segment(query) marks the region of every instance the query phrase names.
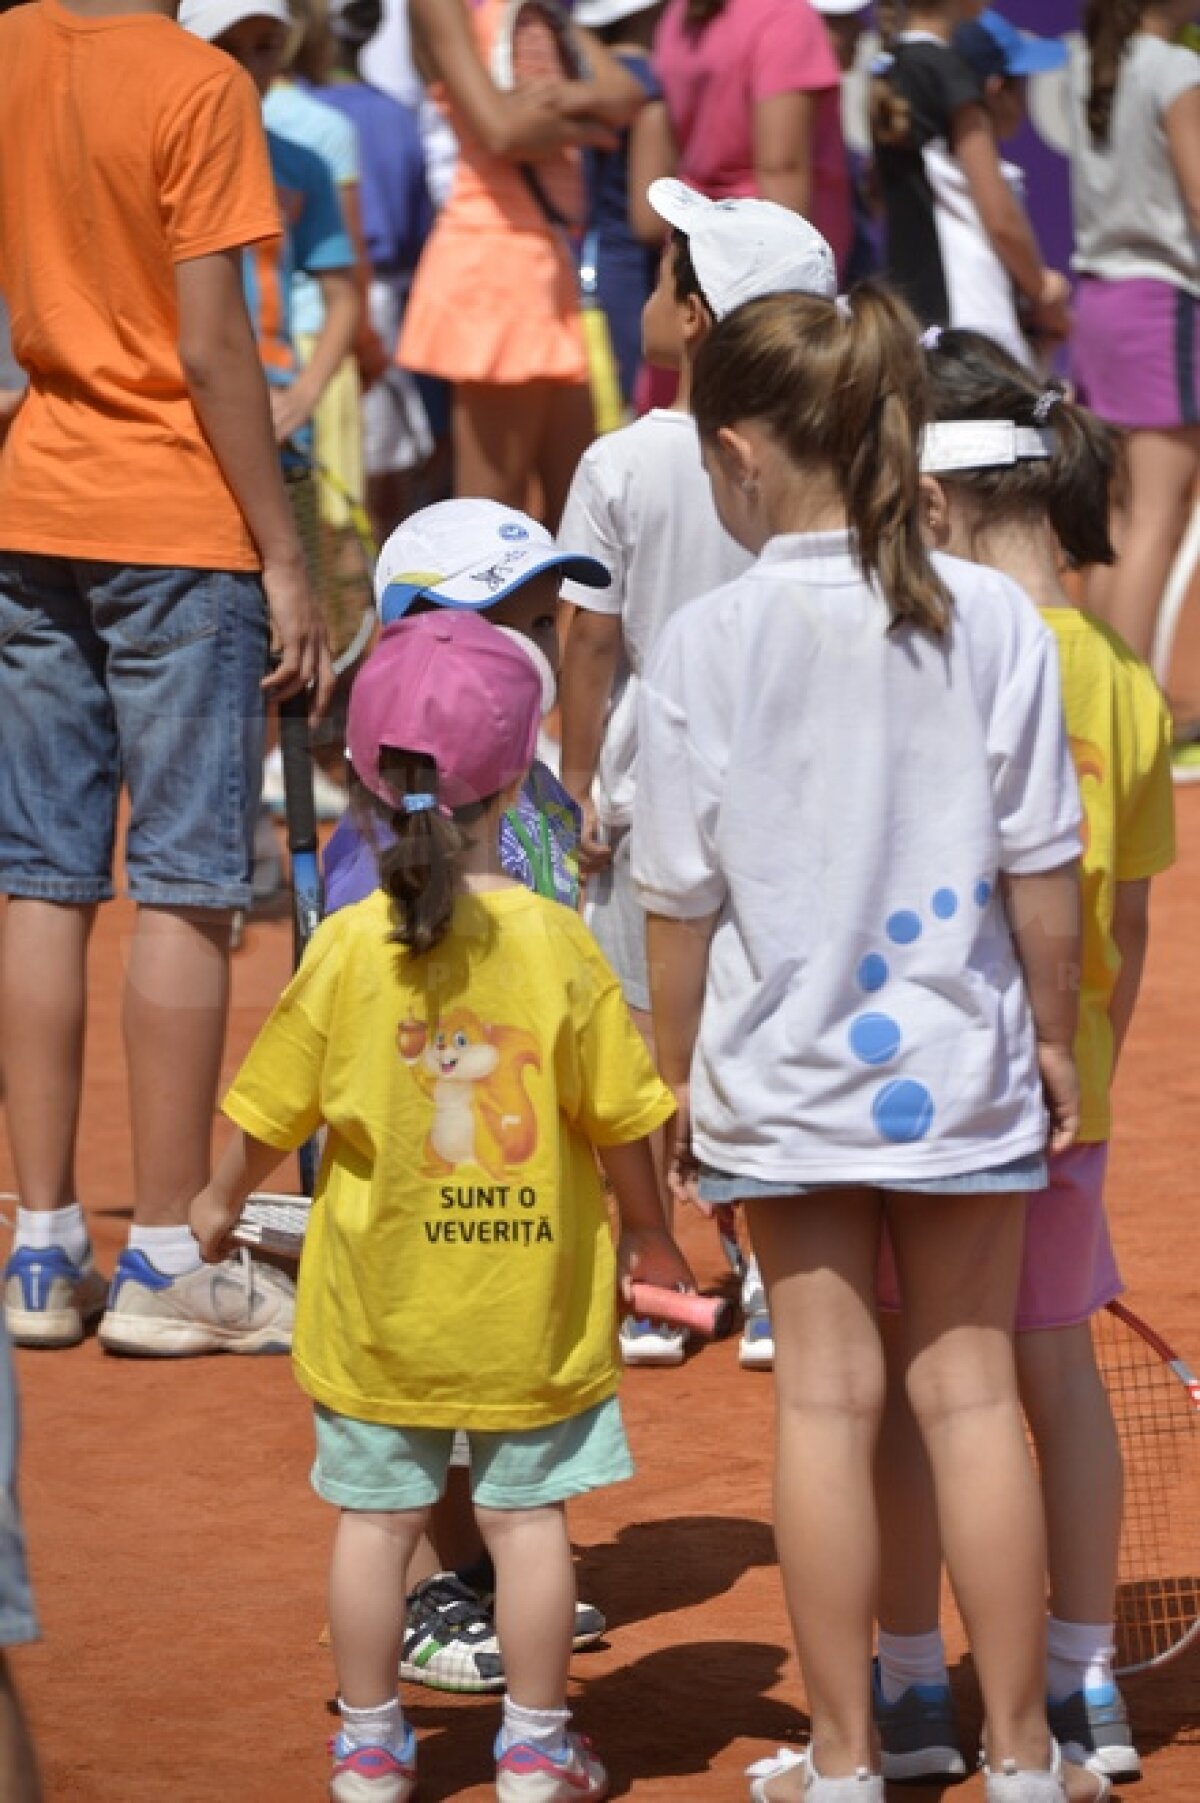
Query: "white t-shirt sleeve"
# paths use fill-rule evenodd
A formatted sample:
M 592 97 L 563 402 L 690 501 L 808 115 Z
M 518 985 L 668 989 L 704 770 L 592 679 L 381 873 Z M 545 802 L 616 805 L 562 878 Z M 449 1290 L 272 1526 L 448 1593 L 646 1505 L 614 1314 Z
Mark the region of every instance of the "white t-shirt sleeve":
M 683 633 L 668 627 L 640 688 L 638 714 L 638 782 L 632 828 L 632 876 L 639 901 L 647 912 L 682 920 L 704 918 L 719 911 L 726 897 L 726 883 L 716 849 L 722 786 L 718 769 L 700 747 L 690 724 Z
M 567 579 L 560 591 L 564 600 L 589 611 L 618 615 L 624 612 L 628 574 L 628 554 L 618 521 L 613 496 L 605 482 L 601 461 L 594 446 L 581 460 L 574 476 L 556 539 L 561 549 L 574 555 L 592 556 L 609 571 L 612 579 L 610 587 L 597 590 Z
M 1021 624 L 1015 656 L 999 684 L 988 724 L 987 740 L 1000 849 L 999 866 L 1008 875 L 1036 874 L 1057 868 L 1079 856 L 1082 814 L 1076 772 L 1070 752 L 1063 711 L 1056 643 L 1050 631 L 1035 617 Z
M 1185 46 L 1163 44 L 1155 46 L 1156 52 L 1152 75 L 1154 92 L 1160 116 L 1166 113 L 1181 95 L 1200 84 L 1200 56 Z

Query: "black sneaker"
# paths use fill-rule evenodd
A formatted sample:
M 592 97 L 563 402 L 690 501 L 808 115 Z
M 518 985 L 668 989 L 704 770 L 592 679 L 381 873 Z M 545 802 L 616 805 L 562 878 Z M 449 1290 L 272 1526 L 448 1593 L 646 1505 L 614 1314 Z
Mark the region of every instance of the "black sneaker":
M 919 1685 L 907 1689 L 893 1704 L 884 1700 L 877 1659 L 872 1668 L 872 1708 L 881 1743 L 881 1764 L 884 1777 L 891 1783 L 913 1783 L 939 1779 L 958 1779 L 966 1776 L 966 1764 L 959 1747 L 958 1729 L 949 1686 Z
M 602 1611 L 592 1604 L 578 1600 L 575 1605 L 575 1615 L 572 1650 L 578 1652 L 592 1648 L 604 1639 L 607 1629 L 607 1620 Z M 487 1590 L 473 1592 L 490 1616 L 494 1608 L 494 1591 Z
M 1047 1708 L 1052 1735 L 1061 1745 L 1064 1758 L 1114 1780 L 1127 1782 L 1142 1777 L 1140 1758 L 1133 1742 L 1128 1715 L 1120 1692 L 1114 1684 L 1102 1694 L 1079 1691 L 1060 1701 L 1051 1701 Z
M 439 1573 L 419 1584 L 407 1597 L 407 1616 L 400 1668 L 400 1678 L 432 1688 L 459 1693 L 487 1693 L 505 1690 L 504 1669 L 492 1618 L 479 1596 L 452 1573 Z

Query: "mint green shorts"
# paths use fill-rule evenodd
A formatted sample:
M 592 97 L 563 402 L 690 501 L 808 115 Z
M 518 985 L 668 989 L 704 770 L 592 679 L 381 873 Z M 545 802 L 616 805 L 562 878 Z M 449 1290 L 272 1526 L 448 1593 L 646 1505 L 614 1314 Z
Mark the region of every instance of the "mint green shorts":
M 546 1506 L 632 1477 L 634 1468 L 617 1399 L 613 1396 L 578 1415 L 539 1429 L 491 1433 L 468 1429 L 472 1498 L 479 1507 L 517 1511 Z M 315 1404 L 317 1452 L 310 1481 L 323 1499 L 349 1510 L 389 1513 L 427 1508 L 443 1494 L 455 1437 L 454 1430 L 406 1427 L 355 1420 Z

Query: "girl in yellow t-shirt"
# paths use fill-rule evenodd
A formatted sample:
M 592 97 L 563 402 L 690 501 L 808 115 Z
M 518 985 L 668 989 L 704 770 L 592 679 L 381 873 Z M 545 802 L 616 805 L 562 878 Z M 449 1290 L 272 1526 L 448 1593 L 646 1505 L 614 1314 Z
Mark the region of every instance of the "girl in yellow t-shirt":
M 928 334 L 933 420 L 923 448 L 925 527 L 938 546 L 1009 575 L 1031 595 L 1057 640 L 1065 717 L 1083 799 L 1082 954 L 1075 1058 L 1081 1085 L 1080 1128 L 1072 1148 L 1049 1156 L 1049 1186 L 1030 1195 L 1016 1322 L 1018 1366 L 1026 1412 L 1037 1444 L 1048 1526 L 1050 1605 L 1047 1684 L 1050 1726 L 1068 1758 L 1117 1781 L 1139 1777 L 1141 1766 L 1112 1672 L 1114 1607 L 1122 1499 L 1121 1461 L 1109 1405 L 1094 1357 L 1089 1317 L 1122 1292 L 1103 1205 L 1112 1075 L 1136 1002 L 1146 948 L 1150 880 L 1173 863 L 1174 843 L 1169 714 L 1150 671 L 1112 630 L 1073 605 L 1062 584 L 1062 566 L 1110 564 L 1109 495 L 1116 462 L 1115 434 L 979 334 L 954 331 Z M 900 1413 L 897 1385 L 882 1463 L 884 1564 L 876 1696 L 886 1772 L 897 1778 L 947 1776 L 964 1770 L 956 1749 L 938 1621 L 939 1555 L 921 1448 Z M 886 1259 L 881 1299 L 896 1303 L 895 1275 Z M 934 1689 L 942 1700 L 940 1721 L 929 1708 Z
M 567 1727 L 566 1690 L 575 1601 L 565 1499 L 632 1474 L 618 1406 L 614 1292 L 632 1279 L 691 1285 L 690 1273 L 666 1228 L 648 1140 L 674 1109 L 621 999 L 619 984 L 576 914 L 504 877 L 497 859 L 498 826 L 533 761 L 542 702 L 540 677 L 526 653 L 476 614 L 436 611 L 388 627 L 353 689 L 347 738 L 355 776 L 385 814 L 393 844 L 382 856 L 382 889 L 325 921 L 224 1101 L 236 1130 L 210 1186 L 192 1203 L 191 1224 L 206 1258 L 221 1257 L 246 1198 L 284 1154 L 325 1123 L 329 1134 L 299 1278 L 293 1356 L 297 1380 L 316 1405 L 315 1489 L 342 1510 L 332 1559 L 330 1617 L 342 1712 L 330 1793 L 335 1803 L 405 1803 L 415 1790 L 415 1739 L 396 1698 L 408 1563 L 445 1481 L 455 1428 L 467 1429 L 476 1517 L 497 1572 L 496 1623 L 509 1687 L 496 1754 L 500 1803 L 548 1803 L 605 1795 L 604 1769 Z M 595 1157 L 616 1192 L 622 1231 L 615 1255 Z

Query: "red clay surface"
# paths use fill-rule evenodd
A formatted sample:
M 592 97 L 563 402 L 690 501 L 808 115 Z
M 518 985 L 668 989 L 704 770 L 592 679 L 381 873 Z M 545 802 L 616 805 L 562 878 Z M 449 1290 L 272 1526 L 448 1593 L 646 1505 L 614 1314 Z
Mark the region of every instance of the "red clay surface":
M 103 1357 L 94 1341 L 71 1353 L 18 1355 L 24 1407 L 23 1498 L 45 1641 L 13 1656 L 41 1747 L 49 1803 L 296 1803 L 323 1798 L 333 1669 L 319 1639 L 331 1512 L 308 1491 L 308 1411 L 282 1359 L 138 1363 Z M 739 1370 L 734 1341 L 710 1348 L 676 1371 L 631 1373 L 623 1395 L 640 1474 L 634 1482 L 571 1507 L 583 1593 L 605 1609 L 612 1627 L 607 1645 L 574 1661 L 573 1705 L 613 1771 L 614 1795 L 644 1800 L 745 1798 L 744 1765 L 804 1732 L 804 1706 L 774 1565 L 770 1513 L 771 1378 Z M 1193 1249 L 1200 1126 L 1196 1047 L 1200 1002 L 1200 789 L 1180 793 L 1180 864 L 1158 887 L 1145 995 L 1120 1078 L 1111 1204 L 1131 1300 L 1200 1366 L 1200 1268 Z M 121 904 L 106 911 L 96 939 L 82 1178 L 100 1262 L 108 1269 L 125 1232 L 129 1171 L 116 993 L 131 916 Z M 1193 1657 L 1127 1688 L 1146 1762 L 1146 1803 L 1193 1803 L 1200 1794 L 1200 1663 Z M 420 1733 L 423 1798 L 487 1798 L 496 1700 L 456 1700 L 406 1686 L 405 1702 Z M 253 928 L 237 963 L 230 1071 L 288 970 L 288 928 L 278 924 Z M 684 1235 L 702 1281 L 721 1276 L 713 1229 L 690 1221 Z M 1193 610 L 1178 697 L 1200 700 L 1200 649 Z M 968 1733 L 977 1723 L 973 1678 L 963 1663 L 955 1677 Z M 957 1792 L 966 1801 L 982 1794 L 975 1778 Z M 938 1789 L 894 1793 L 929 1803 Z M 11 1188 L 11 1170 L 0 1154 L 0 1187 Z

